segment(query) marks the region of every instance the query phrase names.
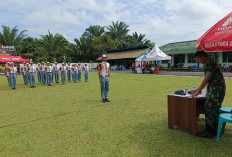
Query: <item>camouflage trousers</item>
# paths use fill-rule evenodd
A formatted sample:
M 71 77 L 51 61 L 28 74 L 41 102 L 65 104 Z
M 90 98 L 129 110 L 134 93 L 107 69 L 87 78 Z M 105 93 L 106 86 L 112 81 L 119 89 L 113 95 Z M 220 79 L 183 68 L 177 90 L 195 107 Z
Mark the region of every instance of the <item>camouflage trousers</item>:
M 218 126 L 218 120 L 220 112 L 221 105 L 224 99 L 225 93 L 226 92 L 209 92 L 207 95 L 207 100 L 205 104 L 204 110 L 205 116 L 206 129 L 212 131 L 216 131 Z

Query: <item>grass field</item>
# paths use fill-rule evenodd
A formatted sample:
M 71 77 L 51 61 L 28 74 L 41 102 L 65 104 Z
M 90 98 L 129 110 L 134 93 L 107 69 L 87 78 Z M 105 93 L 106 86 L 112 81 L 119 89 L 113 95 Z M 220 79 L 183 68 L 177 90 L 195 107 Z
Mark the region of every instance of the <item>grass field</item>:
M 111 74 L 109 98 L 112 102 L 104 104 L 101 101 L 98 77 L 96 73 L 90 73 L 89 83 L 84 83 L 82 77 L 82 82 L 77 84 L 72 83 L 60 84 L 54 84 L 50 87 L 38 84 L 36 79 L 36 88 L 32 89 L 24 85 L 21 75 L 17 81 L 17 89 L 12 91 L 8 85 L 5 77 L 0 77 L 0 156 L 27 156 L 31 157 L 37 156 L 112 156 L 203 156 L 232 156 L 232 125 L 227 125 L 226 131 L 217 144 L 215 137 L 212 139 L 205 139 L 191 136 L 188 132 L 183 131 L 179 129 L 169 130 L 167 119 L 167 94 L 173 93 L 177 89 L 183 89 L 187 84 L 190 88 L 195 82 L 198 86 L 203 78 L 191 77 L 157 76 L 153 75 L 139 75 Z M 232 79 L 226 79 L 227 91 L 223 106 L 228 106 L 232 107 Z M 204 125 L 204 121 L 199 121 L 198 128 L 203 129 Z

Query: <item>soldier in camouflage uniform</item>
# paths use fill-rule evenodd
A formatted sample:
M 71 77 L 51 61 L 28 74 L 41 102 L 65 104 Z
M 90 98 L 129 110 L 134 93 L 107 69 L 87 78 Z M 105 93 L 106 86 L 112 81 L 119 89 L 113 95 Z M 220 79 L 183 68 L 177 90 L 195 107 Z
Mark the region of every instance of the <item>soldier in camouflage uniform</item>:
M 210 138 L 216 135 L 217 131 L 218 123 L 218 119 L 221 106 L 222 103 L 224 99 L 226 89 L 225 82 L 223 75 L 219 66 L 216 62 L 210 59 L 204 51 L 197 51 L 195 55 L 197 62 L 204 64 L 204 69 L 205 77 L 201 85 L 197 90 L 193 92 L 193 96 L 197 96 L 206 85 L 207 85 L 207 96 L 206 94 L 207 100 L 204 109 L 206 126 L 205 131 L 198 133 L 197 135 L 201 137 L 206 137 Z

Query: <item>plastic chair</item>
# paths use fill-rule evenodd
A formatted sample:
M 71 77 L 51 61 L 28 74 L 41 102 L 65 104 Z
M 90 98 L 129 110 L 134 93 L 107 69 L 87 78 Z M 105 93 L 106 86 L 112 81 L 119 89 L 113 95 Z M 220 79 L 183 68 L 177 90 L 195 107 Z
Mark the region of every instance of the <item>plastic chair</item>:
M 220 113 L 232 113 L 232 108 L 228 107 L 224 107 L 220 108 Z
M 216 140 L 218 143 L 219 139 L 221 130 L 222 127 L 222 134 L 224 134 L 226 123 L 232 123 L 232 114 L 228 113 L 223 113 L 219 115 L 219 121 L 218 125 L 217 136 Z

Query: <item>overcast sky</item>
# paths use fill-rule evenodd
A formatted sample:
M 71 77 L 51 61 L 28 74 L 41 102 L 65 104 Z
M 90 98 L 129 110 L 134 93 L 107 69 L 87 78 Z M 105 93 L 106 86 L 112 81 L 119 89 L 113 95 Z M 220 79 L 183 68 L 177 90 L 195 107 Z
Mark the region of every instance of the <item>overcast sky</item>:
M 12 27 L 17 25 L 20 30 L 28 30 L 27 35 L 34 37 L 38 37 L 42 34 L 46 34 L 49 29 L 51 33 L 58 33 L 62 34 L 72 43 L 74 38 L 79 38 L 86 28 L 92 25 L 97 25 L 106 26 L 117 20 L 126 22 L 129 25 L 130 33 L 136 32 L 146 34 L 146 38 L 151 40 L 161 46 L 167 43 L 190 40 L 194 40 L 198 38 L 206 31 L 218 21 L 232 11 L 232 0 L 37 0 L 0 0 L 0 24 Z

